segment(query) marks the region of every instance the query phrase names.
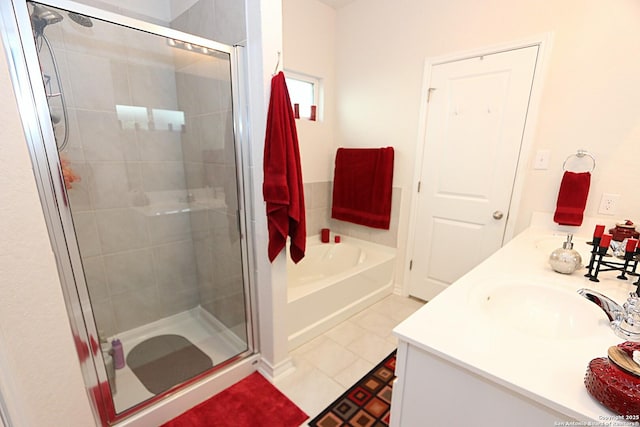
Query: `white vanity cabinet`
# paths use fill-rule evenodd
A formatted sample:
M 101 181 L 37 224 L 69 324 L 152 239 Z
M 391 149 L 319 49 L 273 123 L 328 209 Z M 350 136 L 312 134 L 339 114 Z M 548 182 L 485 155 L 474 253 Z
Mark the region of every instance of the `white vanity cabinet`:
M 599 283 L 588 281 L 584 268 L 570 275 L 556 273 L 549 266 L 548 257 L 555 244 L 561 245 L 566 236 L 530 228 L 448 288 L 394 329 L 394 334 L 399 340 L 396 369 L 397 379 L 392 393 L 391 425 L 395 427 L 450 426 L 498 426 L 624 425 L 618 416 L 590 396 L 583 383 L 589 361 L 597 357 L 606 357 L 608 348 L 623 341 L 612 332 L 604 312 L 575 292 L 581 288 L 588 288 L 608 296 L 619 303 L 624 301 L 632 287 L 632 281 L 623 282 L 615 278 L 615 272 L 601 273 Z M 581 253 L 585 263 L 589 262 L 589 248 L 584 237 L 578 237 L 575 247 Z M 517 309 L 509 312 L 511 301 Z
M 542 405 L 492 380 L 479 375 L 437 356 L 405 342 L 400 342 L 397 355 L 397 373 L 399 378 L 393 386 L 391 427 L 456 426 L 492 427 L 509 426 L 527 427 L 556 426 L 563 422 L 576 420 Z

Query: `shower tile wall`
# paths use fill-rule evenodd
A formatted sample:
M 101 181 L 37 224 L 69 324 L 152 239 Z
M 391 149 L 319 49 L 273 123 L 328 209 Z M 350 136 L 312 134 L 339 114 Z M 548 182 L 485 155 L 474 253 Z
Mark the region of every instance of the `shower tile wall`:
M 240 243 L 237 195 L 236 162 L 234 142 L 229 68 L 226 61 L 212 61 L 209 57 L 207 61 L 189 63 L 178 69 L 177 79 L 179 103 L 187 118 L 186 127 L 193 130 L 184 134 L 183 143 L 185 174 L 188 188 L 201 189 L 214 204 L 211 209 L 191 213 L 192 237 L 196 253 L 200 304 L 226 326 L 244 339 L 244 303 L 242 265 Z M 216 94 L 210 97 L 201 97 L 203 93 Z M 196 201 L 201 197 L 195 194 Z
M 244 1 L 232 0 L 200 0 L 184 12 L 174 19 L 171 23 L 171 27 L 206 38 L 230 45 L 234 45 L 239 43 L 246 39 L 246 31 Z
M 225 200 L 226 209 L 192 213 L 191 218 L 202 307 L 211 313 L 237 336 L 246 342 L 245 313 L 245 302 L 242 283 L 242 259 L 236 254 L 240 254 L 240 242 L 237 197 L 230 197 L 237 189 L 236 159 L 233 143 L 233 127 L 228 69 L 221 67 L 207 70 L 203 64 L 189 64 L 178 74 L 179 98 L 187 116 L 192 118 L 186 123 L 200 132 L 200 138 L 184 139 L 185 171 L 189 188 L 208 187 L 215 197 Z M 172 28 L 230 45 L 235 45 L 246 40 L 245 9 L 244 2 L 235 0 L 200 0 L 170 22 Z M 218 98 L 201 97 L 207 91 L 220 94 Z M 204 72 L 216 76 L 216 81 L 202 78 Z
M 175 52 L 169 53 L 165 41 L 142 34 L 133 36 L 110 26 L 96 25 L 90 29 L 67 25 L 64 35 L 60 26 L 49 26 L 46 33 L 55 47 L 70 117 L 70 140 L 62 155 L 81 179 L 68 192 L 94 313 L 101 334 L 109 336 L 194 307 L 200 304 L 244 338 L 244 308 L 241 267 L 239 244 L 235 197 L 235 159 L 233 155 L 229 79 L 220 61 L 207 57 L 214 68 L 213 78 L 205 79 L 197 76 L 211 71 L 211 66 L 186 62 Z M 134 127 L 119 121 L 115 105 L 120 105 L 185 112 L 185 127 L 174 129 L 141 122 Z M 208 195 L 223 201 L 212 209 L 210 205 L 197 212 L 154 216 L 148 205 L 184 203 Z M 209 141 L 198 147 L 193 145 L 199 140 Z M 47 59 L 42 69 L 52 69 Z M 199 96 L 209 91 L 210 97 Z
M 110 26 L 97 25 L 89 30 L 68 25 L 63 36 L 57 27 L 48 28 L 50 38 L 56 40 L 56 51 L 70 114 L 70 141 L 62 155 L 81 179 L 68 191 L 94 312 L 99 328 L 103 334 L 110 335 L 142 325 L 193 307 L 198 303 L 199 297 L 190 222 L 186 214 L 149 216 L 143 208 L 148 197 L 177 197 L 186 190 L 180 131 L 154 130 L 154 123 L 129 128 L 118 118 L 115 105 L 135 106 L 147 109 L 179 110 L 173 60 L 164 44 L 145 36 L 124 39 L 122 32 Z
M 76 2 L 156 24 L 163 25 L 205 38 L 230 45 L 235 45 L 246 39 L 245 11 L 245 2 L 236 0 L 192 0 L 188 1 L 172 0 L 147 2 L 151 10 L 145 11 L 141 4 L 137 4 L 131 8 L 121 0 L 75 0 Z M 167 13 L 176 17 L 167 22 Z M 182 9 L 184 4 L 193 3 L 186 10 Z M 138 0 L 134 3 L 142 3 Z
M 315 183 L 305 183 L 304 185 L 307 228 L 307 235 L 312 236 L 319 235 L 321 228 L 330 228 L 332 233 L 349 236 L 395 248 L 397 247 L 397 242 L 400 202 L 401 200 L 401 188 L 395 187 L 392 190 L 392 200 L 391 221 L 389 230 L 382 230 L 338 220 L 331 219 L 332 182 L 319 182 Z
M 330 208 L 331 204 L 331 182 L 317 182 L 313 183 L 304 183 L 304 190 L 307 236 L 319 235 L 321 229 L 329 227 L 330 216 L 331 212 Z

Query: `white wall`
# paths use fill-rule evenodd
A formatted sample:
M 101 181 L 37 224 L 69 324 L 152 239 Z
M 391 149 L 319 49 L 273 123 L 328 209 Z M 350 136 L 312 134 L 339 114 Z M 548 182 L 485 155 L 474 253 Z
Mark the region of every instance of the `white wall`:
M 265 205 L 262 193 L 263 173 L 263 159 L 267 112 L 272 74 L 277 61 L 277 53 L 282 51 L 282 4 L 280 0 L 246 0 L 248 44 L 248 93 L 249 100 L 248 113 L 251 118 L 248 128 L 249 138 L 250 173 L 251 179 L 249 187 L 253 203 L 251 217 L 254 240 L 252 245 L 255 257 L 254 274 L 254 285 L 258 306 L 258 331 L 262 361 L 259 370 L 269 378 L 273 378 L 293 368 L 291 359 L 288 354 L 285 312 L 287 300 L 286 275 L 286 256 L 284 250 L 270 265 L 267 254 L 268 236 Z
M 289 70 L 321 78 L 322 113 L 319 121 L 314 122 L 304 119 L 296 120 L 300 149 L 305 196 L 307 235 L 311 237 L 319 234 L 321 228 L 329 227 L 333 233 L 346 235 L 393 247 L 397 246 L 399 208 L 402 192 L 397 188 L 393 188 L 391 225 L 389 230 L 380 230 L 343 221 L 331 219 L 331 200 L 335 153 L 339 145 L 336 136 L 336 127 L 341 118 L 336 115 L 337 104 L 342 97 L 336 90 L 336 53 L 338 48 L 336 34 L 337 11 L 319 0 L 283 0 L 283 24 L 282 29 L 285 72 Z M 373 146 L 365 143 L 364 146 Z
M 324 97 L 322 104 L 322 114 L 319 121 L 312 121 L 305 119 L 296 120 L 301 156 L 301 163 L 304 183 L 332 181 L 333 177 L 333 162 L 324 159 L 333 159 L 337 147 L 335 139 L 336 106 L 335 75 L 336 11 L 317 0 L 284 0 L 282 13 L 283 53 L 284 69 L 297 72 L 320 78 Z
M 0 115 L 2 122 L 0 129 L 0 193 L 2 197 L 0 208 L 0 327 L 0 391 L 7 404 L 10 418 L 16 426 L 43 426 L 48 425 L 89 426 L 94 424 L 92 415 L 82 379 L 53 254 L 49 240 L 14 95 L 8 72 L 4 47 L 0 47 L 0 93 L 4 94 L 4 102 L 0 103 Z
M 550 170 L 542 171 L 527 170 L 520 216 L 516 220 L 516 232 L 526 228 L 532 211 L 554 212 L 564 159 L 581 148 L 589 150 L 598 159 L 585 214 L 596 216 L 601 194 L 607 192 L 621 194 L 617 216 L 604 219 L 609 226 L 622 217 L 640 221 L 640 198 L 635 197 L 640 176 L 640 101 L 640 57 L 636 54 L 640 35 L 640 3 L 634 0 L 607 2 L 595 0 L 521 0 L 517 2 L 506 0 L 455 0 L 445 1 L 405 0 L 392 2 L 384 0 L 357 0 L 337 12 L 336 89 L 338 100 L 337 143 L 352 146 L 393 145 L 396 149 L 395 186 L 402 187 L 407 195 L 411 193 L 418 129 L 424 58 L 438 56 L 526 38 L 546 32 L 553 32 L 553 43 L 548 71 L 545 80 L 533 150 L 551 149 Z M 406 197 L 402 204 L 399 244 L 402 258 L 406 242 L 410 200 Z

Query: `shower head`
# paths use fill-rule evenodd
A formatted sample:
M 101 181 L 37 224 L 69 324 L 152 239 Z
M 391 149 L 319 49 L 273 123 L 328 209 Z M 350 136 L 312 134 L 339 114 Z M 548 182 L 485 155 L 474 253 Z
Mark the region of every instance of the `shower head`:
M 73 12 L 68 12 L 68 14 L 69 18 L 78 24 L 84 27 L 92 27 L 93 23 L 90 18 L 84 15 Z
M 36 3 L 30 16 L 35 35 L 39 36 L 44 34 L 44 30 L 46 26 L 57 23 L 63 20 L 63 16 L 58 12 Z M 69 18 L 76 23 L 84 27 L 92 27 L 93 23 L 89 17 L 75 12 L 68 12 Z
M 30 16 L 34 31 L 36 35 L 42 35 L 46 26 L 57 23 L 63 20 L 63 16 L 56 11 L 50 9 L 36 3 Z

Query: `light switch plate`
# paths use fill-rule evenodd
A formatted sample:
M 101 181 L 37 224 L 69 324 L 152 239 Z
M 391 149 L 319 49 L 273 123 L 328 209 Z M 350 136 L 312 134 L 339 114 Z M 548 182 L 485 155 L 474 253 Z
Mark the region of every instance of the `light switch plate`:
M 535 156 L 534 163 L 534 169 L 539 170 L 547 170 L 549 166 L 550 154 L 550 150 L 538 150 Z

